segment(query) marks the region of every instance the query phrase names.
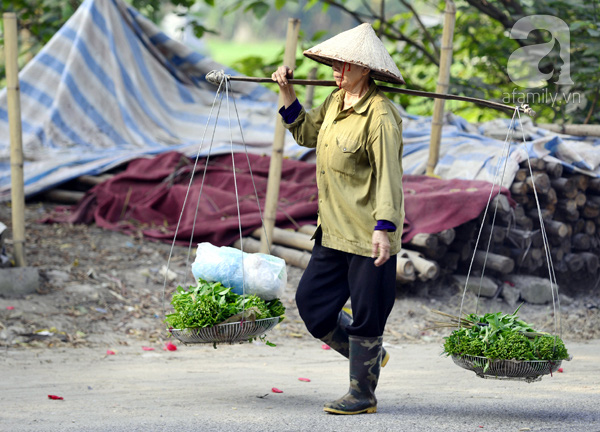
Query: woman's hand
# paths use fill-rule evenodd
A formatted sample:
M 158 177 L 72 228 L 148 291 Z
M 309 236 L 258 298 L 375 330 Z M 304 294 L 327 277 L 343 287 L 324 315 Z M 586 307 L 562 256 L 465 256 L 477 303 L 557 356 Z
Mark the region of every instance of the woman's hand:
M 374 264 L 377 268 L 387 262 L 390 257 L 390 244 L 388 235 L 387 230 L 374 230 L 372 237 L 372 258 L 376 258 Z
M 286 108 L 290 106 L 296 99 L 296 94 L 293 85 L 289 84 L 288 80 L 293 78 L 293 70 L 287 66 L 280 66 L 272 75 L 272 80 L 278 83 L 281 93 L 283 97 L 283 101 Z
M 278 83 L 280 87 L 288 86 L 288 79 L 293 79 L 293 70 L 287 66 L 280 66 L 272 75 L 272 79 Z

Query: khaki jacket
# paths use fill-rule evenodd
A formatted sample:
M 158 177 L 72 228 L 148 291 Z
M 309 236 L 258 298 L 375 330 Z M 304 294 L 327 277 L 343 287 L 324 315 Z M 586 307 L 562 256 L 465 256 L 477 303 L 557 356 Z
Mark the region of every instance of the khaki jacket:
M 389 99 L 372 82 L 368 91 L 353 107 L 342 111 L 345 91 L 338 89 L 331 93 L 321 106 L 309 112 L 302 109 L 296 120 L 290 124 L 283 123 L 290 131 L 299 145 L 316 149 L 316 164 L 319 199 L 318 223 L 323 231 L 322 244 L 327 247 L 367 257 L 372 256 L 372 233 L 378 220 L 392 221 L 398 230 L 388 233 L 391 246 L 390 255 L 396 254 L 400 251 L 404 211 L 402 184 L 402 155 L 403 147 L 400 115 Z

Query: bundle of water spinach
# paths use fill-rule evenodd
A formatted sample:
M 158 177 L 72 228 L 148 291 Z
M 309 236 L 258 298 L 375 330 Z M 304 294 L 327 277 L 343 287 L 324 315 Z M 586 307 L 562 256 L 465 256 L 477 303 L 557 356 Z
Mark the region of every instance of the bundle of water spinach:
M 483 315 L 469 314 L 461 318 L 438 311 L 433 311 L 450 319 L 450 322 L 435 322 L 434 328 L 447 327 L 458 327 L 450 335 L 445 338 L 444 351 L 445 355 L 462 357 L 466 355 L 484 357 L 490 360 L 510 360 L 527 361 L 534 360 L 555 361 L 569 359 L 569 354 L 563 342 L 558 336 L 547 333 L 537 331 L 529 324 L 518 318 L 517 313 L 520 307 L 512 314 L 500 313 L 487 313 Z
M 165 321 L 170 328 L 183 329 L 205 328 L 224 323 L 240 321 L 253 321 L 259 319 L 279 317 L 281 321 L 285 312 L 285 308 L 279 299 L 265 301 L 255 295 L 242 296 L 233 292 L 231 288 L 225 287 L 219 282 L 210 283 L 200 278 L 197 286 L 191 286 L 187 289 L 179 286 L 172 297 L 171 303 L 175 312 L 165 316 Z

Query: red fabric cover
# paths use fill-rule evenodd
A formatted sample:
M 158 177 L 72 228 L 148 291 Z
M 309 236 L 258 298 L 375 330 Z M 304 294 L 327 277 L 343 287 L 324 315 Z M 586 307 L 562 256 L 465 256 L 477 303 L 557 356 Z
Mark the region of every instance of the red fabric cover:
M 48 222 L 94 223 L 103 228 L 131 233 L 142 232 L 145 237 L 172 242 L 187 192 L 194 161 L 177 152 L 167 152 L 150 159 L 137 159 L 129 163 L 125 171 L 91 189 L 69 214 L 55 215 L 47 219 Z M 202 181 L 206 158 L 199 160 L 178 230 L 177 241 L 181 244 L 189 244 L 199 194 L 202 187 L 200 202 L 194 230 L 194 242 L 207 241 L 217 246 L 230 245 L 239 238 L 239 223 L 236 199 L 236 182 L 241 216 L 242 231 L 245 236 L 262 225 L 248 165 L 249 160 L 263 213 L 269 168 L 270 158 L 253 155 L 235 154 L 235 181 L 232 168 L 231 155 L 214 156 L 209 159 L 204 185 Z M 293 226 L 292 219 L 299 224 L 314 223 L 317 210 L 317 190 L 314 165 L 291 160 L 284 160 L 276 225 L 284 228 Z
M 485 181 L 475 181 L 456 179 L 444 180 L 432 177 L 412 175 L 403 177 L 406 217 L 402 240 L 406 242 L 413 238 L 417 233 L 437 233 L 447 229 L 456 227 L 478 217 L 485 209 L 492 191 L 493 184 Z M 507 196 L 512 206 L 516 204 L 510 197 L 510 193 L 506 188 L 502 188 L 501 193 Z M 494 186 L 493 196 L 498 194 L 498 186 Z M 489 211 L 494 211 L 491 203 Z
M 96 223 L 100 227 L 132 233 L 142 232 L 145 237 L 172 242 L 189 184 L 194 161 L 177 152 L 167 152 L 152 158 L 137 159 L 129 163 L 125 171 L 91 189 L 82 200 L 67 213 L 50 215 L 44 222 Z M 209 160 L 203 185 L 202 181 L 206 159 L 199 160 L 178 230 L 177 243 L 188 244 L 191 237 L 199 192 L 202 194 L 196 219 L 193 239 L 194 243 L 207 241 L 217 246 L 230 245 L 239 238 L 239 229 L 235 186 L 237 182 L 243 236 L 262 226 L 248 164 L 249 160 L 263 213 L 270 161 L 270 157 L 253 155 L 235 154 L 235 180 L 230 155 L 213 156 Z M 442 180 L 424 176 L 404 176 L 406 221 L 403 233 L 403 242 L 408 241 L 418 233 L 433 233 L 457 226 L 477 217 L 485 209 L 492 185 L 483 181 Z M 317 223 L 317 190 L 314 164 L 283 159 L 276 226 L 284 228 Z M 502 193 L 509 194 L 505 188 Z

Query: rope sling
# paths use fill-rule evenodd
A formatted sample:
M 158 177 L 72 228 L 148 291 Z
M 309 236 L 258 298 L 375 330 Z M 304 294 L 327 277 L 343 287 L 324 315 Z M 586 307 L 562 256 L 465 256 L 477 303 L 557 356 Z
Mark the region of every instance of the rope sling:
M 180 226 L 188 200 L 190 192 L 202 150 L 216 105 L 217 109 L 203 172 L 187 251 L 185 269 L 190 267 L 190 259 L 197 217 L 216 131 L 223 100 L 225 97 L 228 116 L 229 142 L 231 149 L 233 180 L 235 193 L 241 254 L 240 254 L 242 278 L 242 297 L 246 299 L 246 276 L 244 268 L 244 252 L 240 205 L 233 145 L 230 98 L 231 84 L 224 76 L 219 83 L 204 130 L 202 137 L 199 143 L 185 196 L 168 257 L 162 291 L 163 316 L 166 317 L 165 300 L 169 271 L 174 250 Z M 280 317 L 275 317 L 250 320 L 242 319 L 245 315 L 245 301 L 242 301 L 241 320 L 219 324 L 210 327 L 198 328 L 169 329 L 169 333 L 185 344 L 205 343 L 215 345 L 221 343 L 231 344 L 250 340 L 262 336 L 280 322 Z M 253 174 L 236 103 L 235 98 L 231 97 L 248 165 L 249 172 L 259 212 L 261 224 L 264 230 L 264 221 Z M 265 230 L 265 237 L 270 251 L 270 243 Z
M 474 372 L 478 377 L 490 379 L 524 381 L 529 383 L 541 380 L 544 375 L 551 374 L 557 371 L 563 360 L 513 360 L 505 359 L 491 360 L 485 357 L 469 355 L 451 355 L 454 363 L 463 368 Z M 493 183 L 483 215 L 482 222 L 477 235 L 462 294 L 457 323 L 459 331 L 467 321 L 462 319 L 464 303 L 470 277 L 475 259 L 475 254 L 482 236 L 483 227 L 494 195 L 494 189 L 498 186 L 497 196 L 500 192 L 506 171 L 510 149 L 517 123 L 519 124 L 522 137 L 522 146 L 526 147 L 525 134 L 519 108 L 515 109 L 504 142 L 502 153 L 495 168 L 495 174 Z M 556 350 L 557 337 L 562 338 L 562 325 L 560 317 L 560 299 L 558 295 L 558 286 L 555 272 L 537 190 L 533 186 L 533 190 L 539 221 L 540 229 L 549 277 L 549 288 L 551 293 L 554 322 L 554 350 Z M 475 313 L 477 315 L 484 278 L 487 259 L 490 251 L 499 202 L 496 201 L 492 217 L 490 234 L 487 242 L 476 301 Z M 525 151 L 529 172 L 532 177 L 533 173 L 528 152 Z M 504 158 L 504 167 L 499 166 Z

